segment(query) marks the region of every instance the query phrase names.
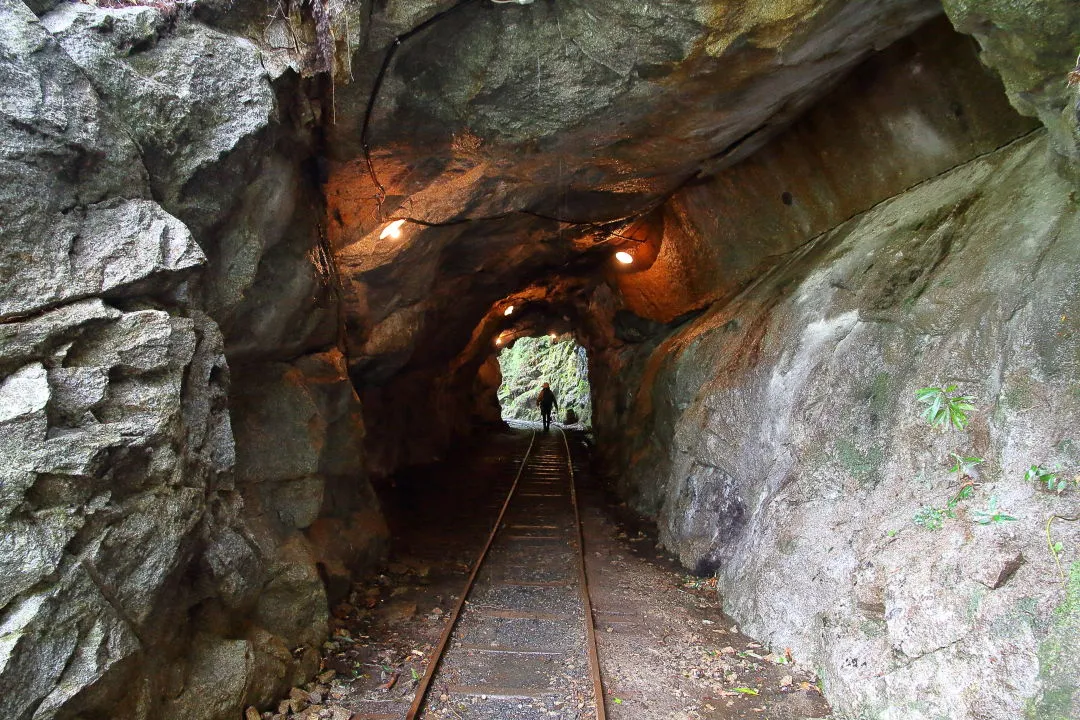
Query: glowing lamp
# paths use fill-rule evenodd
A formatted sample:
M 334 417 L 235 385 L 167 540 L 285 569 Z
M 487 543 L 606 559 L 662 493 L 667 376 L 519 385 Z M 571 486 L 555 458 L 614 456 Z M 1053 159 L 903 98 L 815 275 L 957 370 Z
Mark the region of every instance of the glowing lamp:
M 504 312 L 504 316 L 510 316 L 513 312 L 515 308 L 515 305 L 511 305 L 506 308 Z
M 631 254 L 625 251 L 620 251 L 615 254 L 616 260 L 620 263 L 626 265 L 632 264 L 634 259 Z
M 379 237 L 380 240 L 388 238 L 397 239 L 401 237 L 402 233 L 401 228 L 407 220 L 399 219 L 391 222 L 384 227 Z

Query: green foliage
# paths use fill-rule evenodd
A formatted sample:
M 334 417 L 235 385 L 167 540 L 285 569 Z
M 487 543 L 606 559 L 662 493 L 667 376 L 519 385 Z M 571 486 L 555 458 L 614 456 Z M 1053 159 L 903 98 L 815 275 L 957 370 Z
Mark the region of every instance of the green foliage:
M 962 482 L 964 477 L 972 477 L 975 470 L 978 465 L 983 463 L 984 459 L 973 456 L 962 457 L 956 453 L 949 453 L 955 460 L 954 465 L 950 468 L 949 472 L 956 473 L 958 481 Z
M 996 496 L 991 496 L 988 502 L 987 508 L 983 510 L 977 510 L 972 513 L 972 518 L 973 522 L 984 525 L 994 524 L 1009 521 L 1015 521 L 1019 518 L 1006 514 L 997 507 L 998 500 Z
M 926 405 L 921 415 L 932 427 L 940 428 L 943 432 L 951 427 L 961 431 L 966 427 L 969 421 L 969 413 L 974 410 L 974 397 L 960 394 L 956 385 L 950 385 L 944 388 L 936 387 L 922 388 L 916 391 L 916 399 Z
M 928 530 L 938 530 L 942 528 L 946 518 L 956 519 L 958 515 L 958 508 L 960 503 L 973 497 L 975 493 L 975 483 L 969 480 L 976 466 L 985 461 L 981 458 L 970 456 L 961 456 L 955 453 L 950 453 L 955 461 L 954 465 L 950 468 L 950 472 L 956 473 L 959 489 L 947 502 L 944 508 L 929 506 L 924 506 L 917 511 L 912 520 L 914 524 Z
M 974 496 L 974 485 L 968 484 L 961 487 L 957 494 L 947 502 L 946 513 L 950 518 L 957 518 L 956 512 L 959 502 L 969 499 Z
M 1039 645 L 1039 679 L 1044 689 L 1030 700 L 1025 710 L 1025 717 L 1031 720 L 1067 720 L 1076 717 L 1072 712 L 1074 694 L 1078 691 L 1076 668 L 1076 648 L 1080 646 L 1080 562 L 1072 562 L 1064 585 L 1065 597 L 1055 610 L 1045 638 Z
M 584 350 L 571 339 L 554 340 L 547 335 L 535 338 L 520 338 L 509 347 L 503 349 L 499 356 L 502 380 L 498 396 L 504 418 L 537 421 L 541 417 L 535 401 L 543 382 L 549 382 L 558 402 L 557 418 L 563 418 L 568 409 L 573 408 L 580 421 L 587 425 L 591 422 L 591 400 L 587 374 L 587 363 Z
M 1061 494 L 1065 490 L 1072 484 L 1080 488 L 1080 476 L 1071 480 L 1062 477 L 1058 474 L 1040 465 L 1031 465 L 1025 473 L 1024 477 L 1025 481 L 1033 481 L 1040 484 L 1044 484 L 1048 490 Z
M 912 522 L 916 525 L 927 530 L 940 530 L 943 526 L 945 516 L 945 512 L 938 508 L 930 506 L 923 506 L 913 515 Z
M 1061 561 L 1061 557 L 1065 549 L 1064 544 L 1060 541 L 1054 541 L 1052 534 L 1052 525 L 1055 519 L 1060 519 L 1075 522 L 1078 518 L 1071 518 L 1053 514 L 1048 517 L 1045 530 L 1047 545 L 1049 549 L 1059 573 L 1064 582 L 1065 576 Z

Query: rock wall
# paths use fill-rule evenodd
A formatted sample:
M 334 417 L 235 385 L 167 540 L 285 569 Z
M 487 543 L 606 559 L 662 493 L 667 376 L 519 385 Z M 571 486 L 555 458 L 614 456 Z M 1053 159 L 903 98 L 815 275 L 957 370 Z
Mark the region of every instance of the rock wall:
M 337 309 L 332 276 L 319 242 L 322 202 L 304 159 L 312 155 L 314 115 L 296 111 L 305 86 L 294 73 L 267 61 L 268 55 L 249 40 L 152 8 L 102 9 L 73 4 L 39 3 L 40 19 L 17 0 L 0 1 L 0 271 L 0 563 L 5 581 L 0 606 L 0 716 L 14 719 L 70 717 L 236 719 L 247 704 L 265 705 L 317 670 L 315 649 L 326 634 L 327 599 L 341 594 L 345 576 L 378 560 L 386 532 L 362 465 L 363 423 L 337 342 Z M 267 461 L 286 443 L 292 452 L 288 467 Z
M 1077 642 L 1080 526 L 1055 520 L 1050 536 L 1063 547 L 1059 566 L 1046 541 L 1050 516 L 1077 517 L 1080 486 L 1055 495 L 1023 477 L 1035 463 L 1071 478 L 1080 470 L 1075 434 L 1080 405 L 1077 297 L 1080 275 L 1077 189 L 1042 131 L 995 149 L 1028 129 L 1002 106 L 1003 94 L 960 93 L 893 106 L 889 94 L 917 75 L 929 74 L 940 87 L 951 74 L 977 71 L 968 61 L 938 65 L 917 38 L 914 46 L 895 48 L 897 63 L 856 97 L 842 86 L 820 108 L 752 159 L 676 196 L 665 211 L 664 237 L 654 262 L 613 279 L 621 293 L 595 295 L 593 312 L 608 318 L 614 333 L 592 350 L 597 391 L 597 431 L 629 503 L 658 522 L 662 541 L 689 568 L 717 575 L 725 607 L 745 629 L 816 669 L 839 718 L 886 720 L 1064 718 L 1080 714 L 1080 674 L 1061 650 Z M 921 419 L 915 389 L 953 383 L 975 398 L 971 423 L 964 431 L 938 432 Z M 815 130 L 865 104 L 877 108 L 876 121 L 837 136 Z M 951 472 L 952 453 L 982 458 L 966 478 Z M 913 126 L 939 143 L 936 149 L 902 140 Z M 811 177 L 835 178 L 800 190 L 792 167 Z M 928 507 L 942 511 L 941 529 L 927 529 L 925 519 Z M 974 72 L 964 83 L 969 87 L 993 80 Z M 872 164 L 860 161 L 872 147 L 884 150 Z
M 1074 430 L 1080 415 L 1076 291 L 1080 285 L 1079 220 L 1074 187 L 1053 172 L 1043 134 L 959 168 L 830 231 L 732 302 L 714 308 L 662 343 L 640 390 L 637 411 L 652 414 L 653 443 L 672 448 L 636 465 L 627 478 L 657 511 L 662 540 L 686 566 L 717 574 L 726 609 L 747 629 L 816 668 L 841 716 L 893 719 L 1063 717 L 1077 714 L 1076 671 L 1053 663 L 1055 609 L 1066 597 L 1043 530 L 1050 515 L 1075 516 L 1080 508 L 1080 486 L 1058 496 L 1023 479 L 1030 464 L 1058 467 L 1070 478 L 1080 467 Z M 976 399 L 971 424 L 965 432 L 939 433 L 920 420 L 916 388 L 955 383 Z M 973 472 L 974 493 L 938 531 L 924 529 L 912 520 L 921 507 L 945 508 L 963 484 L 949 469 L 953 453 L 985 459 Z M 1064 566 L 1080 577 L 1080 527 L 1062 521 L 1053 531 L 1066 548 Z M 1017 520 L 980 524 L 994 504 Z M 1077 618 L 1065 615 L 1065 625 L 1073 635 Z
M 844 712 L 903 718 L 1075 714 L 1075 675 L 1063 654 L 1075 641 L 1076 582 L 1067 597 L 1030 528 L 1054 510 L 1069 516 L 1076 492 L 1046 495 L 1016 479 L 1025 463 L 1076 465 L 1069 427 L 1075 423 L 1075 209 L 1076 87 L 1065 82 L 1076 33 L 1072 4 L 1051 1 L 1032 23 L 1020 22 L 1014 3 L 945 3 L 952 21 L 977 37 L 1016 106 L 1046 123 L 1050 133 L 998 150 L 1036 126 L 1009 111 L 1001 85 L 976 64 L 972 46 L 940 23 L 932 0 L 723 8 L 703 0 L 660 11 L 623 0 L 507 7 L 470 2 L 413 35 L 389 65 L 377 103 L 370 95 L 393 39 L 451 6 L 444 2 L 330 5 L 333 47 L 299 48 L 312 29 L 254 3 L 200 2 L 194 18 L 151 7 L 103 8 L 42 0 L 0 0 L 0 570 L 0 715 L 13 718 L 234 719 L 246 704 L 262 705 L 312 673 L 329 603 L 381 555 L 387 537 L 367 476 L 430 460 L 492 411 L 497 305 L 512 295 L 537 311 L 517 332 L 564 323 L 589 350 L 597 424 L 632 504 L 659 520 L 664 540 L 689 566 L 718 572 L 731 609 L 748 626 L 817 665 Z M 919 424 L 909 399 L 915 386 L 955 380 L 978 399 L 968 434 L 935 435 Z M 947 451 L 984 456 L 974 495 L 935 533 L 911 526 L 914 509 L 948 500 Z M 632 269 L 606 265 L 615 228 L 639 234 Z M 991 497 L 1019 520 L 977 526 L 969 522 Z M 389 212 L 415 213 L 400 240 L 379 238 Z M 866 62 L 822 102 L 824 92 L 872 52 L 919 28 L 918 35 Z M 1076 527 L 1063 521 L 1052 529 L 1071 563 Z M 778 137 L 813 102 L 816 110 Z
M 949 17 L 959 31 L 975 36 L 983 49 L 982 60 L 1000 74 L 1012 104 L 1021 113 L 1038 118 L 1049 130 L 1054 150 L 1070 160 L 1061 167 L 1073 174 L 1080 156 L 1080 77 L 1074 74 L 1080 71 L 1080 7 L 1068 0 L 1049 0 L 1039 4 L 1037 12 L 1016 3 L 999 0 L 944 0 L 943 5 Z

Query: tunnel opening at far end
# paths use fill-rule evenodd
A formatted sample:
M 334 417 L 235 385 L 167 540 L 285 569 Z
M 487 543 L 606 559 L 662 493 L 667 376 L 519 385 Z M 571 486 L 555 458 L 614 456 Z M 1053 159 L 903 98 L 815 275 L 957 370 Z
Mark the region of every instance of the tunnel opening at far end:
M 544 383 L 548 383 L 555 397 L 556 405 L 553 417 L 558 423 L 590 427 L 592 419 L 592 403 L 588 372 L 587 351 L 570 336 L 543 335 L 539 337 L 522 337 L 500 351 L 498 357 L 502 378 L 498 393 L 502 419 L 506 421 L 529 422 L 542 422 L 538 398 Z

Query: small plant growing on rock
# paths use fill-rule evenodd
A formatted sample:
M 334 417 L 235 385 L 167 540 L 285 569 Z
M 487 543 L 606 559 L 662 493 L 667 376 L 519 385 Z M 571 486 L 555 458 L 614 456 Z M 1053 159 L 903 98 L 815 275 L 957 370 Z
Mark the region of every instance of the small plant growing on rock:
M 1070 484 L 1074 484 L 1080 487 L 1080 477 L 1071 480 L 1061 477 L 1058 473 L 1052 472 L 1048 469 L 1040 465 L 1031 465 L 1025 473 L 1024 477 L 1025 481 L 1033 481 L 1039 484 L 1045 484 L 1047 490 L 1055 492 L 1059 495 L 1068 488 Z
M 1019 518 L 1007 514 L 1000 510 L 997 505 L 998 501 L 997 496 L 991 496 L 985 510 L 977 510 L 973 512 L 972 517 L 973 522 L 983 525 L 995 524 L 1008 521 L 1015 521 Z
M 961 456 L 956 453 L 950 453 L 955 461 L 954 465 L 950 468 L 949 472 L 956 473 L 958 485 L 970 485 L 975 476 L 977 466 L 985 462 L 983 458 L 972 456 Z
M 923 506 L 913 515 L 912 522 L 916 525 L 927 530 L 939 530 L 943 527 L 945 516 L 945 511 L 932 506 Z
M 974 495 L 974 485 L 969 483 L 962 486 L 958 492 L 947 502 L 946 513 L 950 518 L 957 518 L 956 512 L 959 502 L 969 499 Z
M 952 384 L 944 388 L 936 387 L 930 387 L 922 388 L 916 391 L 916 399 L 927 406 L 920 415 L 933 427 L 939 428 L 944 431 L 952 427 L 958 430 L 963 430 L 969 422 L 969 413 L 974 410 L 974 396 L 960 394 L 956 385 Z

